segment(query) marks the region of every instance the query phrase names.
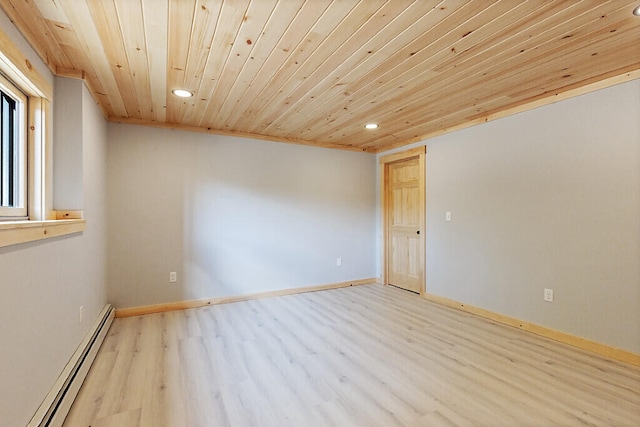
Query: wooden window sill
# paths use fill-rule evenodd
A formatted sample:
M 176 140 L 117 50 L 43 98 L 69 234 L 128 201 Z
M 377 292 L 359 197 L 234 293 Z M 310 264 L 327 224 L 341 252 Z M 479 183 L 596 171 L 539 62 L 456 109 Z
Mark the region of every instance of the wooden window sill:
M 0 247 L 4 247 L 29 242 L 75 233 L 84 232 L 86 225 L 86 221 L 82 219 L 71 219 L 67 220 L 28 221 L 14 221 L 0 222 Z

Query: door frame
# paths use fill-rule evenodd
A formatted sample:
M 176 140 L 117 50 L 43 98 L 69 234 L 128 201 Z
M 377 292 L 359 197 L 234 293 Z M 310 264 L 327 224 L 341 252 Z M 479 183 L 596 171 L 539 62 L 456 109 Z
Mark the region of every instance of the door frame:
M 426 228 L 426 217 L 425 213 L 426 209 L 426 193 L 425 189 L 426 181 L 425 171 L 426 165 L 426 146 L 422 146 L 415 148 L 381 157 L 379 158 L 380 172 L 380 213 L 382 231 L 381 236 L 381 280 L 384 285 L 388 285 L 388 275 L 389 255 L 390 251 L 389 246 L 390 242 L 389 233 L 390 228 L 389 199 L 388 195 L 389 189 L 389 166 L 395 163 L 416 158 L 419 160 L 419 191 L 420 195 L 419 204 L 420 209 L 419 213 L 420 247 L 421 256 L 419 262 L 422 277 L 420 289 L 420 295 L 424 296 L 426 292 L 426 272 L 425 268 L 426 252 L 425 238 Z

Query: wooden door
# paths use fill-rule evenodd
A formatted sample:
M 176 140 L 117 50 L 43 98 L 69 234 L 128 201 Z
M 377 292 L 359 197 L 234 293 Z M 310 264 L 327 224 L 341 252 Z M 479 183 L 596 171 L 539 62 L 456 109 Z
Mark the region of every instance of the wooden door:
M 422 159 L 418 156 L 409 159 L 389 164 L 386 169 L 388 175 L 386 179 L 387 185 L 386 197 L 387 201 L 387 211 L 385 216 L 387 221 L 387 233 L 386 240 L 387 244 L 386 257 L 388 283 L 419 294 L 423 293 L 424 276 L 423 272 L 424 260 L 423 216 L 424 208 L 424 170 L 421 166 Z

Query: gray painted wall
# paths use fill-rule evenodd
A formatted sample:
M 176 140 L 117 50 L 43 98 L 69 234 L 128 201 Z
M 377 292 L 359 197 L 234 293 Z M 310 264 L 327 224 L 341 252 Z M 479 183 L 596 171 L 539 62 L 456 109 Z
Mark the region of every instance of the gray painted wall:
M 59 91 L 60 86 L 56 84 L 55 98 L 78 114 L 60 114 L 54 102 L 54 126 L 75 127 L 74 133 L 82 136 L 81 146 L 74 146 L 81 152 L 80 161 L 74 167 L 76 176 L 75 191 L 80 188 L 82 193 L 78 194 L 87 222 L 85 233 L 0 248 L 0 339 L 2 346 L 0 353 L 0 425 L 22 426 L 27 424 L 106 303 L 106 231 L 105 227 L 106 173 L 106 124 L 99 110 L 81 81 L 65 81 L 61 85 L 73 90 Z M 79 318 L 79 306 L 84 306 L 83 322 Z M 54 152 L 70 147 L 62 144 L 54 148 Z M 75 152 L 61 157 L 77 157 Z M 57 191 L 65 191 L 64 187 L 58 186 Z M 30 58 L 31 63 L 36 63 L 37 58 Z
M 640 354 L 640 79 L 425 141 L 427 148 L 427 222 L 426 287 L 428 292 Z M 555 303 L 543 302 L 543 288 L 554 289 Z M 445 211 L 452 212 L 452 222 L 445 222 Z
M 55 78 L 55 92 L 62 96 L 56 96 L 55 103 L 55 125 L 53 131 L 53 137 L 55 142 L 53 184 L 53 209 L 60 210 L 78 210 L 83 208 L 83 128 L 87 128 L 78 122 L 77 118 L 82 116 L 83 104 L 82 100 L 84 85 L 77 80 L 65 78 Z
M 109 267 L 110 301 L 120 308 L 205 298 L 228 296 L 325 284 L 376 277 L 376 206 L 375 155 L 228 137 L 119 124 L 109 124 Z M 178 283 L 169 283 L 169 271 L 178 272 Z M 336 258 L 342 258 L 342 267 L 336 267 Z

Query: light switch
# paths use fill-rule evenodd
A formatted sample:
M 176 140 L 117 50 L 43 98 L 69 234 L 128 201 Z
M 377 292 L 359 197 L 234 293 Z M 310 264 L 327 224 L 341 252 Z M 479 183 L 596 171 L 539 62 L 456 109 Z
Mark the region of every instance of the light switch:
M 449 211 L 447 211 L 445 217 L 446 221 L 451 221 L 451 212 Z

